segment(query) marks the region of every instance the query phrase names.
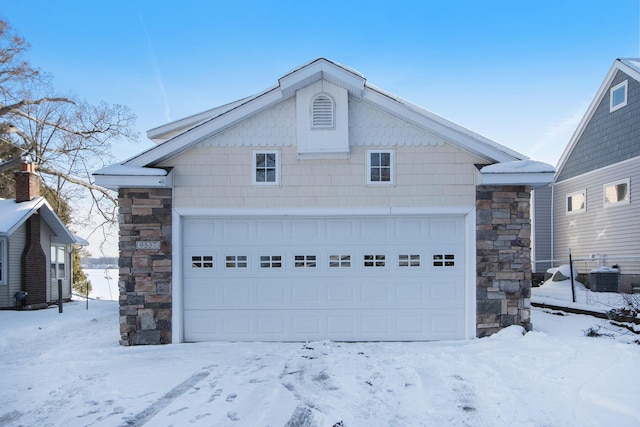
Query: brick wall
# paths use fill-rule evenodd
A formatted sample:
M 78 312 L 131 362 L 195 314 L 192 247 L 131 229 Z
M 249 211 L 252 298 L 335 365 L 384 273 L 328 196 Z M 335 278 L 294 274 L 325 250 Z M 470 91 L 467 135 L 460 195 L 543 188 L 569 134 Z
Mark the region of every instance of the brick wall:
M 532 330 L 530 315 L 531 275 L 531 253 L 530 249 L 531 227 L 529 210 L 530 202 L 530 188 L 523 186 L 479 186 L 476 193 L 477 235 L 477 275 L 476 279 L 477 303 L 477 336 L 481 337 L 493 334 L 503 328 L 513 325 L 521 325 L 527 330 Z
M 47 288 L 47 259 L 41 245 L 41 219 L 39 213 L 35 213 L 26 221 L 26 242 L 21 261 L 22 285 L 22 289 L 27 292 L 26 305 L 46 304 L 47 300 L 46 294 Z
M 171 342 L 171 309 L 172 305 L 171 282 L 172 263 L 171 252 L 171 217 L 172 189 L 119 189 L 119 248 L 120 330 L 121 336 L 120 345 L 166 344 Z

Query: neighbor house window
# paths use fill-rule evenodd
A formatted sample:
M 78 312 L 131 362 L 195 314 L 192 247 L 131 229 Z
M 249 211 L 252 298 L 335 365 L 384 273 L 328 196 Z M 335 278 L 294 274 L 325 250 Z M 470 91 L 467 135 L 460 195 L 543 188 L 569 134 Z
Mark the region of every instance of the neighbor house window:
M 312 103 L 311 111 L 312 119 L 311 117 L 312 128 L 334 128 L 334 101 L 329 95 L 322 93 L 313 98 Z
M 567 214 L 582 212 L 586 211 L 586 190 L 581 191 L 567 195 Z
M 51 280 L 60 279 L 66 279 L 66 251 L 64 245 L 52 245 L 51 248 Z
M 628 81 L 626 80 L 610 89 L 610 113 L 627 105 L 627 91 Z
M 367 152 L 367 183 L 375 185 L 384 184 L 393 184 L 394 170 L 394 150 L 371 150 Z
M 253 151 L 253 183 L 259 185 L 279 185 L 279 172 L 280 166 L 279 151 Z
M 603 186 L 604 196 L 604 206 L 607 207 L 615 205 L 628 204 L 629 202 L 629 189 L 630 179 L 624 180 L 612 183 L 606 184 Z
M 4 240 L 0 240 L 0 285 L 6 284 L 5 275 L 6 275 L 5 268 L 6 263 L 5 259 L 6 249 L 6 245 Z

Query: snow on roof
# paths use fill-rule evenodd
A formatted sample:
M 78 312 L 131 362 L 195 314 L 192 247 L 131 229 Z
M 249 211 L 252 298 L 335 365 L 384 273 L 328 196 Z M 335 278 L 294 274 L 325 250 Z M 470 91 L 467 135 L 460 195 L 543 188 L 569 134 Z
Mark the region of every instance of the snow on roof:
M 34 209 L 37 209 L 43 200 L 42 198 L 36 198 L 32 200 L 20 203 L 16 203 L 15 199 L 0 199 L 0 235 L 8 235 L 14 228 L 18 224 L 22 224 L 30 216 Z
M 520 173 L 555 173 L 555 170 L 553 166 L 539 161 L 529 160 L 518 160 L 520 161 L 503 162 L 485 166 L 480 170 L 484 174 L 490 173 L 493 174 Z
M 98 170 L 93 173 L 93 175 L 127 176 L 166 176 L 167 172 L 165 169 L 133 166 L 124 165 L 120 164 L 113 164 Z

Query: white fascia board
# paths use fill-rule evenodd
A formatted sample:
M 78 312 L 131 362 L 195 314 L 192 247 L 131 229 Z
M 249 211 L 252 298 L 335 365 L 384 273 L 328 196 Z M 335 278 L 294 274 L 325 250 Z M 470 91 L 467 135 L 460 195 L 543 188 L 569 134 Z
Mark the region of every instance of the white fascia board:
M 422 108 L 371 86 L 367 85 L 368 90 L 364 91 L 362 99 L 380 106 L 384 108 L 389 112 L 399 117 L 410 121 L 427 132 L 431 133 L 464 150 L 492 162 L 503 162 L 527 159 L 527 156 L 516 152 L 491 140 Z
M 480 185 L 526 185 L 534 188 L 543 186 L 552 183 L 554 178 L 555 172 L 537 172 L 535 173 L 481 173 L 482 180 Z
M 165 176 L 153 175 L 94 175 L 96 184 L 103 187 L 115 190 L 122 188 L 172 188 L 172 173 L 170 173 Z
M 640 73 L 635 69 L 624 63 L 622 59 L 615 59 L 607 74 L 574 132 L 571 137 L 556 166 L 557 176 L 559 176 L 567 160 L 592 117 L 604 97 L 608 92 L 610 86 L 617 72 L 621 71 L 640 82 Z
M 174 208 L 175 213 L 181 217 L 297 217 L 301 217 L 364 216 L 412 216 L 435 215 L 468 215 L 475 207 L 470 205 L 457 205 L 453 206 L 415 207 L 377 207 L 355 208 L 185 208 Z
M 224 105 L 171 122 L 154 128 L 147 131 L 147 137 L 158 144 L 202 122 L 224 113 L 234 108 L 252 97 L 248 97 Z
M 273 89 L 223 114 L 196 126 L 181 134 L 126 161 L 124 164 L 128 166 L 138 166 L 142 167 L 155 164 L 189 148 L 210 137 L 243 119 L 264 109 L 269 107 L 282 99 L 282 91 Z

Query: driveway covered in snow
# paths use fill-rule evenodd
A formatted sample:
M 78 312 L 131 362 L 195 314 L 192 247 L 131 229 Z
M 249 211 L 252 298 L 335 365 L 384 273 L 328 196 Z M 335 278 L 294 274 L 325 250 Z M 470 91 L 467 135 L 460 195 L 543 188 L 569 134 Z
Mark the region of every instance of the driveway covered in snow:
M 208 343 L 124 348 L 118 345 L 118 303 L 110 301 L 94 301 L 86 312 L 84 303 L 69 303 L 61 315 L 54 309 L 31 312 L 0 311 L 0 400 L 0 425 L 122 426 L 133 425 L 164 426 L 403 426 L 442 425 L 495 426 L 640 425 L 640 409 L 636 403 L 640 390 L 640 346 L 615 339 L 584 337 L 584 330 L 603 321 L 585 316 L 559 316 L 534 309 L 534 331 L 523 336 L 520 328 L 512 327 L 493 337 L 468 341 L 405 343 Z

